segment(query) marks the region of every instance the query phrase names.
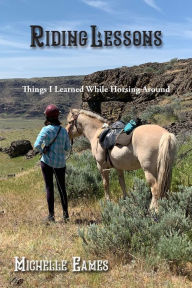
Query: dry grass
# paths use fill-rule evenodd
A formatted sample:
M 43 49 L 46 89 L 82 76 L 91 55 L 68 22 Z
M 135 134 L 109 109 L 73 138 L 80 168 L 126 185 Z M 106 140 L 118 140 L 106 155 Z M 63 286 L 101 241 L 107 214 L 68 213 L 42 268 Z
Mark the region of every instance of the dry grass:
M 48 225 L 42 221 L 47 214 L 47 209 L 43 182 L 39 167 L 21 174 L 12 179 L 1 180 L 0 199 L 0 228 L 1 232 L 0 239 L 0 266 L 1 270 L 0 275 L 0 287 L 11 287 L 15 285 L 13 279 L 22 279 L 23 283 L 19 287 L 79 287 L 127 287 L 131 288 L 158 287 L 192 287 L 191 283 L 183 277 L 173 276 L 165 267 L 157 272 L 152 272 L 147 268 L 142 260 L 137 263 L 124 263 L 123 259 L 106 255 L 105 258 L 109 260 L 110 268 L 108 272 L 98 272 L 76 273 L 72 272 L 70 268 L 73 256 L 80 256 L 82 259 L 89 260 L 97 258 L 96 256 L 87 254 L 82 247 L 80 238 L 78 236 L 78 227 L 100 221 L 100 210 L 98 202 L 92 203 L 84 200 L 80 203 L 70 203 L 70 210 L 71 222 L 64 224 L 61 217 L 62 213 L 59 201 L 56 198 L 56 223 Z M 69 272 L 14 272 L 14 256 L 20 257 L 24 256 L 28 259 L 32 259 L 41 260 L 41 259 L 60 260 L 64 259 L 69 261 Z
M 174 74 L 185 70 L 183 69 L 176 69 L 174 70 L 169 70 L 164 73 L 165 75 L 168 74 Z

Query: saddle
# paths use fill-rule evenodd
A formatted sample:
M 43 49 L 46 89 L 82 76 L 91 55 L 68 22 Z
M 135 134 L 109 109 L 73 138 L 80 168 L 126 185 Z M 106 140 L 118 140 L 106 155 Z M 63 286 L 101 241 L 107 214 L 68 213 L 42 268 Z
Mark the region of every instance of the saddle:
M 135 127 L 132 125 L 131 127 L 127 127 L 131 125 L 128 125 L 129 123 L 126 125 L 125 124 L 123 121 L 116 121 L 116 122 L 112 124 L 109 128 L 105 129 L 100 133 L 99 138 L 99 142 L 103 149 L 110 150 L 116 145 L 121 146 L 126 146 L 130 143 L 132 136 L 132 132 Z
M 132 139 L 133 131 L 133 130 L 128 134 L 125 132 L 120 133 L 117 137 L 116 140 L 115 145 L 118 146 L 128 146 Z
M 116 122 L 112 124 L 109 128 L 106 129 L 102 132 L 101 133 L 99 137 L 99 142 L 102 147 L 102 148 L 111 150 L 114 146 L 116 141 L 117 134 L 118 136 L 124 128 L 125 124 L 124 122 L 120 121 L 116 121 Z

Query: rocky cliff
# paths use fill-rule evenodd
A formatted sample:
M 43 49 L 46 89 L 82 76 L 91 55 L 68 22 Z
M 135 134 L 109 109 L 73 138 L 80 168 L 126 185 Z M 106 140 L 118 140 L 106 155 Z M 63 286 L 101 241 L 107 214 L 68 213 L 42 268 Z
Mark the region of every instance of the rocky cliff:
M 188 122 L 192 120 L 191 115 L 192 99 L 190 94 L 192 91 L 192 59 L 182 60 L 173 59 L 165 63 L 147 63 L 142 65 L 130 67 L 125 67 L 109 70 L 99 71 L 89 75 L 85 76 L 83 83 L 83 87 L 94 87 L 93 92 L 88 92 L 86 88 L 82 94 L 82 107 L 85 109 L 89 109 L 101 114 L 109 120 L 114 120 L 129 112 L 134 107 L 137 112 L 141 112 L 151 105 L 155 105 L 166 99 L 173 99 L 172 96 L 175 95 L 175 98 L 182 98 L 185 94 L 185 101 L 188 94 L 188 107 L 186 116 Z M 97 92 L 102 88 L 106 88 L 106 91 Z M 140 93 L 135 93 L 137 88 Z M 171 101 L 173 100 L 167 100 L 167 103 Z

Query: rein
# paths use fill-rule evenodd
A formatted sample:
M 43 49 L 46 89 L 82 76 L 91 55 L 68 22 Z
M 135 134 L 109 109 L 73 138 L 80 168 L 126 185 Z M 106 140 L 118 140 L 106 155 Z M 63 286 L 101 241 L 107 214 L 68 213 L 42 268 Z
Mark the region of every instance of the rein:
M 73 153 L 73 139 L 71 139 L 71 148 L 69 153 L 67 157 L 66 156 L 66 161 L 70 158 Z
M 77 120 L 80 113 L 76 114 L 78 115 L 72 115 L 74 116 L 72 121 L 70 121 L 71 123 L 70 122 L 71 126 L 70 124 L 70 130 L 73 129 L 74 125 L 76 129 L 79 134 L 81 134 L 78 129 L 78 125 Z M 70 158 L 73 153 L 73 137 L 71 140 L 71 148 L 69 154 L 66 158 L 66 161 Z

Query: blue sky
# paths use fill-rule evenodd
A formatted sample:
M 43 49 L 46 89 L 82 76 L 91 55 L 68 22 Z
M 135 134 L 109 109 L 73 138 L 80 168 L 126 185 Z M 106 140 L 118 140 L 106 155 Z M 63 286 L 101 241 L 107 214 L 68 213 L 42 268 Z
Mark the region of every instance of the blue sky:
M 111 68 L 120 67 L 125 65 L 130 66 L 150 62 L 161 62 L 168 61 L 173 58 L 192 58 L 192 0 L 117 0 L 72 0 L 68 1 L 62 0 L 56 0 L 52 1 L 44 0 L 0 0 L 0 79 L 11 78 L 22 78 L 71 75 L 83 75 L 100 70 Z M 121 47 L 94 49 L 89 47 L 83 48 L 52 48 L 48 49 L 30 48 L 30 25 L 41 25 L 47 30 L 90 30 L 90 25 L 96 25 L 100 31 L 107 30 L 161 30 L 163 34 L 163 39 L 164 45 L 160 48 L 137 48 L 133 46 L 129 48 Z

